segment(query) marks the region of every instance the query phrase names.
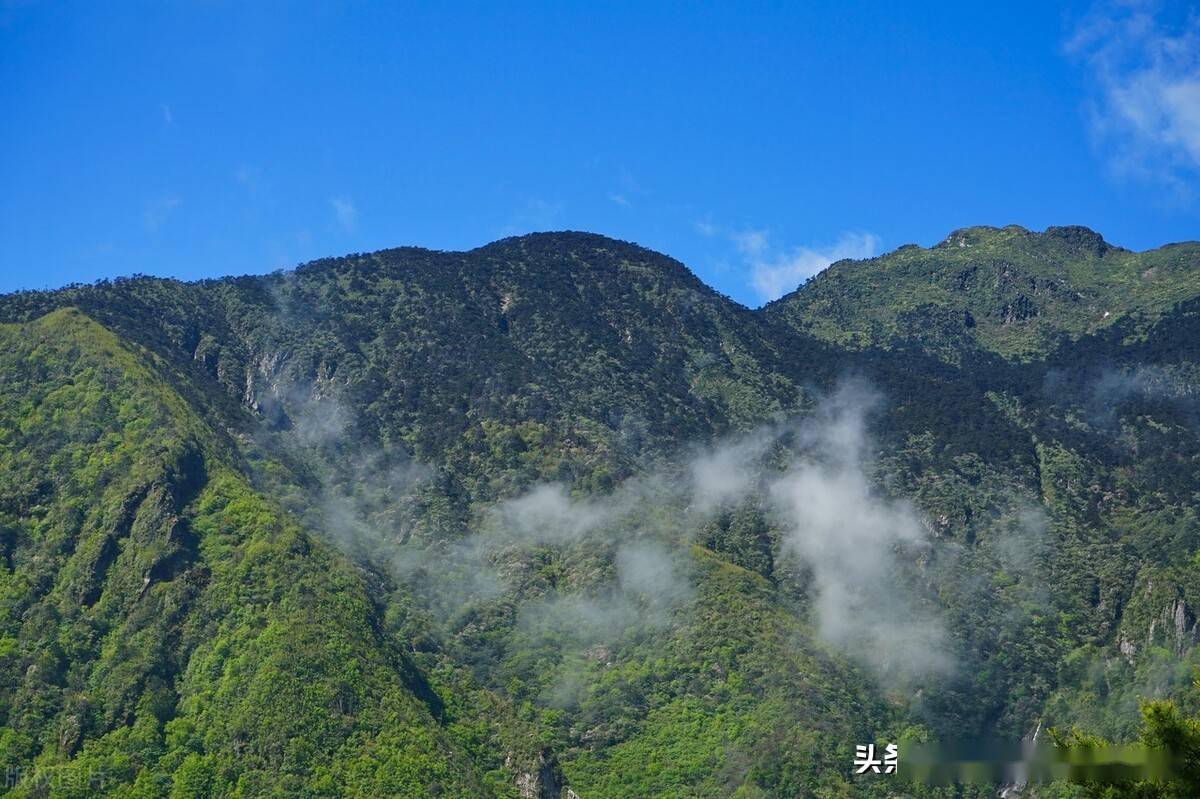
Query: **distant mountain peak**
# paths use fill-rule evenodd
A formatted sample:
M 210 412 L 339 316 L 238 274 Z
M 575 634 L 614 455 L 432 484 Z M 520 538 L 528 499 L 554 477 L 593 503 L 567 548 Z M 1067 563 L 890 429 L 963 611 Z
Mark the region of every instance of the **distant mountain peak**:
M 1113 249 L 1117 249 L 1105 241 L 1101 234 L 1084 226 L 1074 225 L 1048 227 L 1042 235 L 1047 238 L 1059 240 L 1068 246 L 1071 251 L 1081 253 L 1088 252 L 1100 256 Z
M 834 343 L 885 344 L 903 341 L 937 347 L 953 341 L 952 349 L 967 341 L 1010 357 L 1033 357 L 1046 354 L 1064 338 L 1075 338 L 1109 326 L 1131 313 L 1155 318 L 1170 312 L 1174 304 L 1200 297 L 1200 243 L 1186 243 L 1137 252 L 1111 245 L 1097 232 L 1080 225 L 1052 226 L 1039 233 L 1015 224 L 1003 227 L 977 226 L 956 229 L 934 247 L 906 246 L 866 262 L 839 263 L 767 308 L 767 314 Z
M 1091 254 L 1099 257 L 1112 250 L 1122 249 L 1107 243 L 1101 234 L 1085 226 L 1077 225 L 1051 226 L 1040 232 L 1032 231 L 1022 226 L 1013 224 L 1002 227 L 980 225 L 960 228 L 953 231 L 933 248 L 940 250 L 967 248 L 975 246 L 1008 244 L 1021 240 L 1033 245 L 1052 245 L 1063 247 L 1071 254 Z
M 978 225 L 955 229 L 933 248 L 938 249 L 964 248 L 986 243 L 995 243 L 1005 239 L 1021 238 L 1030 235 L 1030 230 L 1019 225 L 1011 225 L 1000 227 Z
M 647 252 L 654 252 L 635 243 L 593 232 L 572 230 L 540 231 L 505 237 L 471 250 L 473 252 L 514 247 L 544 247 L 548 246 L 563 247 L 577 246 L 606 249 L 629 249 Z

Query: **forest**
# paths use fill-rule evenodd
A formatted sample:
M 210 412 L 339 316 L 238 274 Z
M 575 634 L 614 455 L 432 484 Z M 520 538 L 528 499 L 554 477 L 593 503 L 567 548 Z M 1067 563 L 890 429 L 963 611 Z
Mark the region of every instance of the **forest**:
M 712 290 L 676 260 L 636 245 L 580 232 L 524 235 L 463 253 L 402 248 L 321 260 L 269 275 L 186 282 L 144 276 L 0 296 L 0 763 L 9 797 L 503 797 L 507 799 L 874 797 L 1197 797 L 1200 784 L 1200 243 L 1131 253 L 1078 226 L 1031 231 L 1015 227 L 955 230 L 939 245 L 835 264 L 781 299 L 753 311 Z M 900 774 L 854 774 L 855 746 L 1037 737 L 1066 752 L 1130 742 L 1177 757 L 1176 773 L 1155 779 L 930 786 Z

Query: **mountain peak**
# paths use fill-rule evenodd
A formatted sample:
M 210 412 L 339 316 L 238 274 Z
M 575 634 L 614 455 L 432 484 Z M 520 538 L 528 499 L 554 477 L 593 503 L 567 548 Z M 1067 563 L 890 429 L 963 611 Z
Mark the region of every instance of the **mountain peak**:
M 1080 253 L 1090 253 L 1100 257 L 1114 248 L 1104 240 L 1101 234 L 1087 227 L 1078 225 L 1071 225 L 1067 226 L 1049 226 L 1042 235 L 1048 239 L 1053 239 L 1064 243 L 1071 252 Z
M 932 249 L 941 250 L 955 249 L 989 245 L 1006 245 L 1022 240 L 1031 245 L 1054 245 L 1064 248 L 1068 254 L 1089 254 L 1099 257 L 1116 248 L 1105 241 L 1101 234 L 1087 227 L 1079 225 L 1049 226 L 1041 233 L 1030 230 L 1020 225 L 1013 224 L 1002 227 L 986 226 L 972 226 L 956 229 Z
M 769 314 L 836 343 L 918 341 L 927 346 L 938 338 L 930 331 L 936 326 L 945 341 L 969 341 L 1009 357 L 1031 357 L 1048 352 L 1064 337 L 1075 338 L 1112 324 L 1131 313 L 1154 316 L 1169 313 L 1174 304 L 1200 296 L 1200 273 L 1196 269 L 1199 245 L 1183 245 L 1136 252 L 1108 244 L 1099 233 L 1080 225 L 1052 226 L 1039 233 L 1014 224 L 1003 227 L 976 226 L 957 229 L 932 248 L 905 247 L 867 262 L 835 264 L 814 280 L 770 306 Z
M 469 252 L 486 252 L 494 250 L 502 251 L 514 248 L 543 250 L 550 249 L 560 249 L 567 250 L 575 248 L 636 251 L 662 257 L 660 253 L 650 250 L 635 243 L 588 231 L 565 230 L 561 231 L 540 231 L 502 238 L 474 249 Z
M 1030 230 L 1019 225 L 1011 225 L 1000 227 L 978 225 L 956 229 L 934 247 L 936 249 L 966 248 L 987 243 L 995 243 L 1007 239 L 1020 238 L 1030 235 Z

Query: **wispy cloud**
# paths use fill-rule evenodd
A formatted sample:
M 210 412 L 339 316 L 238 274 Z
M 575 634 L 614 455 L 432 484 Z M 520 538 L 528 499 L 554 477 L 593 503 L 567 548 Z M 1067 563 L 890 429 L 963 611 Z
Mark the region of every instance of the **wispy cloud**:
M 172 127 L 174 120 L 172 111 L 169 105 L 163 104 L 160 107 L 164 127 Z
M 173 212 L 183 201 L 178 195 L 168 195 L 149 202 L 143 211 L 143 224 L 148 231 L 153 232 L 160 230 L 166 223 Z
M 1172 21 L 1163 6 L 1152 2 L 1108 2 L 1096 6 L 1067 43 L 1066 50 L 1086 67 L 1092 91 L 1088 112 L 1093 134 L 1118 174 L 1161 180 L 1185 192 L 1191 176 L 1200 170 L 1200 17 L 1194 11 Z
M 805 246 L 785 247 L 775 246 L 769 229 L 752 227 L 734 228 L 723 227 L 707 217 L 692 223 L 696 232 L 706 238 L 721 238 L 731 243 L 749 276 L 751 286 L 762 301 L 766 302 L 776 299 L 795 288 L 833 263 L 845 259 L 860 259 L 872 257 L 878 253 L 881 241 L 875 233 L 850 231 L 842 233 L 835 242 L 827 246 Z
M 352 201 L 343 197 L 335 197 L 330 199 L 330 204 L 334 214 L 335 220 L 340 228 L 347 233 L 353 233 L 357 227 L 359 212 Z
M 868 476 L 871 445 L 866 426 L 867 416 L 882 399 L 863 383 L 847 382 L 799 427 L 800 439 L 810 445 L 814 456 L 797 460 L 785 474 L 770 483 L 769 493 L 786 531 L 783 541 L 784 552 L 799 556 L 812 570 L 814 610 L 820 634 L 830 643 L 876 670 L 888 683 L 947 674 L 954 669 L 943 618 L 923 610 L 916 594 L 909 590 L 900 576 L 902 564 L 932 549 L 928 529 L 911 503 L 880 496 Z
M 871 232 L 845 232 L 831 246 L 821 247 L 800 246 L 788 249 L 777 250 L 771 246 L 768 235 L 763 231 L 749 230 L 735 235 L 735 243 L 750 267 L 752 284 L 761 299 L 767 301 L 776 299 L 790 291 L 834 262 L 845 259 L 860 259 L 872 257 L 879 251 L 880 238 Z
M 498 230 L 501 236 L 521 235 L 530 232 L 551 230 L 558 226 L 565 206 L 560 203 L 538 198 L 530 198 L 511 216 L 509 222 Z
M 769 234 L 767 230 L 747 229 L 733 232 L 730 236 L 738 250 L 745 257 L 757 260 L 766 252 L 769 246 Z
M 645 193 L 640 183 L 629 168 L 622 166 L 618 169 L 617 180 L 617 188 L 607 194 L 608 199 L 612 202 L 623 207 L 633 207 L 635 199 Z

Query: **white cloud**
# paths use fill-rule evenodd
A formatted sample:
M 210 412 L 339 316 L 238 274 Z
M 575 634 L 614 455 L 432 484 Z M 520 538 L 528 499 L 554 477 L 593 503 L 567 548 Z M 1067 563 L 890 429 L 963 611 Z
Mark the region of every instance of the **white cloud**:
M 174 195 L 168 195 L 150 202 L 143 211 L 143 223 L 147 230 L 153 232 L 162 228 L 172 213 L 182 202 L 181 197 Z
M 735 235 L 735 243 L 752 268 L 752 283 L 755 290 L 764 301 L 774 300 L 793 289 L 831 264 L 839 260 L 868 258 L 878 253 L 880 239 L 876 234 L 861 232 L 844 232 L 832 246 L 820 248 L 798 247 L 782 253 L 773 253 L 765 234 L 759 230 Z
M 845 259 L 862 259 L 872 257 L 878 253 L 881 241 L 877 235 L 867 232 L 843 232 L 832 245 L 824 247 L 800 246 L 788 249 L 774 247 L 769 230 L 761 228 L 728 229 L 705 219 L 692 223 L 696 232 L 707 239 L 720 235 L 731 242 L 751 274 L 752 287 L 763 301 L 774 300 L 792 290 L 834 262 Z
M 923 608 L 918 595 L 901 579 L 901 566 L 931 547 L 926 527 L 912 504 L 879 495 L 868 477 L 870 445 L 866 427 L 867 415 L 880 398 L 863 384 L 845 383 L 800 428 L 800 438 L 810 445 L 814 457 L 800 459 L 769 487 L 771 499 L 785 527 L 783 551 L 799 556 L 811 569 L 814 592 L 813 609 L 820 636 L 848 654 L 872 667 L 889 684 L 949 673 L 953 667 L 943 620 L 931 609 Z
M 334 213 L 337 223 L 345 233 L 352 233 L 356 229 L 358 218 L 358 211 L 353 202 L 345 198 L 336 197 L 331 199 L 330 203 Z
M 767 230 L 748 229 L 731 233 L 731 237 L 739 252 L 746 257 L 757 259 L 767 250 L 769 242 Z
M 173 125 L 173 115 L 170 106 L 163 103 L 160 107 L 163 120 L 164 127 L 169 127 Z
M 623 207 L 632 207 L 637 199 L 646 193 L 642 186 L 630 170 L 624 166 L 620 166 L 616 178 L 616 187 L 607 193 L 607 198 L 612 202 Z
M 756 464 L 776 441 L 773 431 L 762 429 L 743 436 L 739 439 L 723 442 L 711 449 L 698 453 L 689 464 L 692 490 L 691 506 L 702 513 L 707 513 L 729 502 L 739 500 L 748 494 L 757 481 Z
M 549 201 L 541 198 L 530 198 L 511 216 L 509 223 L 499 229 L 499 235 L 504 236 L 524 235 L 531 232 L 552 230 L 560 227 L 560 221 L 565 207 L 561 203 Z
M 1090 120 L 1095 140 L 1105 148 L 1115 171 L 1120 174 L 1159 179 L 1183 189 L 1185 185 L 1183 174 L 1200 170 L 1200 17 L 1193 13 L 1172 25 L 1160 5 L 1148 1 L 1100 4 L 1081 24 L 1066 49 L 1086 66 L 1093 93 L 1090 103 Z

